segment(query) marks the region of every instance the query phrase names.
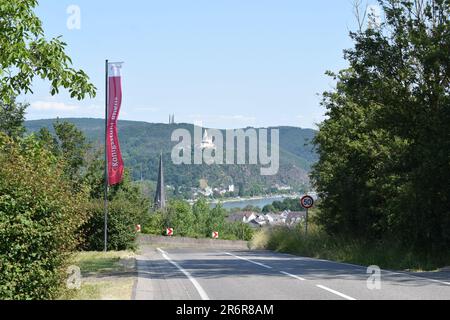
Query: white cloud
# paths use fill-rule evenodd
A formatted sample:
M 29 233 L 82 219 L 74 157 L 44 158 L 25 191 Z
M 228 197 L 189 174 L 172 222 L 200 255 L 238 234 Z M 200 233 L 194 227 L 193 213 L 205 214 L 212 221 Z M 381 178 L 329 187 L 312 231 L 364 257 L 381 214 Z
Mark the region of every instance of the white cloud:
M 64 103 L 58 102 L 40 101 L 36 101 L 31 104 L 31 108 L 38 111 L 74 111 L 79 109 L 79 106 L 66 104 Z

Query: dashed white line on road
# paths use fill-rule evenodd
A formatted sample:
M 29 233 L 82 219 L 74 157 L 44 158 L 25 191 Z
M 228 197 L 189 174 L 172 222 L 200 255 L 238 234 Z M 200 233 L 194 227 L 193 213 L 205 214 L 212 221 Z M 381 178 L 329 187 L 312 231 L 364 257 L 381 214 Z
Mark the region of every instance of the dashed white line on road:
M 202 300 L 210 300 L 209 296 L 207 294 L 197 281 L 195 278 L 193 278 L 191 274 L 180 266 L 180 265 L 171 259 L 165 251 L 159 248 L 156 249 L 162 254 L 162 255 L 165 259 L 176 267 L 189 279 L 196 289 L 200 296 Z
M 356 300 L 356 299 L 342 293 L 335 290 L 334 290 L 322 285 L 315 285 L 318 287 L 322 289 L 332 293 L 348 300 Z
M 429 278 L 419 275 L 412 274 L 407 272 L 393 271 L 381 269 L 382 273 L 394 275 L 400 275 L 407 276 L 426 281 L 438 283 L 450 286 L 450 282 Z M 367 270 L 367 267 L 366 267 L 359 265 L 348 263 L 334 261 L 321 259 L 302 257 L 301 258 L 290 254 L 282 254 L 284 255 L 292 257 L 291 260 L 299 260 L 318 261 L 326 263 L 330 263 L 340 265 L 344 265 L 349 266 L 363 270 Z
M 289 273 L 282 271 L 279 272 L 285 275 L 296 279 L 301 281 L 305 281 L 307 280 L 303 278 Z
M 443 284 L 449 286 L 450 286 L 450 282 L 447 282 L 435 279 L 428 278 L 411 274 L 410 273 L 402 272 L 385 271 L 383 270 L 384 272 L 395 275 L 400 275 L 409 276 L 414 278 L 428 281 Z
M 259 266 L 263 267 L 267 269 L 273 269 L 273 268 L 267 265 L 257 262 L 251 260 L 246 258 L 240 257 L 230 253 L 225 252 L 226 255 L 232 256 L 238 259 L 246 261 Z

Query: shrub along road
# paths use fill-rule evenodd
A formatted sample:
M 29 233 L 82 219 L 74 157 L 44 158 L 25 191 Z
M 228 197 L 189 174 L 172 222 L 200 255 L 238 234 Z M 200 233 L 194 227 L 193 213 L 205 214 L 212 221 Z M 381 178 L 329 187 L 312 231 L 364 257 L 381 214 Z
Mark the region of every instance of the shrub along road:
M 387 300 L 408 299 L 419 300 L 450 299 L 450 272 L 440 272 L 426 275 L 385 271 L 381 271 L 381 289 L 370 290 L 367 283 L 370 276 L 365 267 L 263 251 L 253 251 L 187 248 L 159 248 L 147 246 L 142 248 L 141 254 L 137 259 L 138 277 L 133 296 L 137 300 L 152 300 L 156 299 L 167 300 L 195 299 L 214 300 L 331 300 L 335 299 L 348 300 Z

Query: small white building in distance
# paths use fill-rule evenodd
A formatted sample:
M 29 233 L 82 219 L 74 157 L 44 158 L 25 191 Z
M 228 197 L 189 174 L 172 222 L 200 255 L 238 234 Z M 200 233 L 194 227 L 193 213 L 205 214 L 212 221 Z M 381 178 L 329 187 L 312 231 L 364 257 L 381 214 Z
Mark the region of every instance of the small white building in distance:
M 209 137 L 208 132 L 206 129 L 205 131 L 202 142 L 200 148 L 203 149 L 212 149 L 216 150 L 216 147 L 213 141 L 213 137 Z

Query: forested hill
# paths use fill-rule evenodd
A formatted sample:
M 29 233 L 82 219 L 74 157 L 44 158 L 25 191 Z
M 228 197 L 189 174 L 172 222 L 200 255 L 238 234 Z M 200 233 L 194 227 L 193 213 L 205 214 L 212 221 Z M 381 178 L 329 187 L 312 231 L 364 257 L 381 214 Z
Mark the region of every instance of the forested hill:
M 196 165 L 185 165 L 177 166 L 173 165 L 170 157 L 172 149 L 177 143 L 171 142 L 171 135 L 175 129 L 187 129 L 193 135 L 194 126 L 190 124 L 158 124 L 130 121 L 119 121 L 119 136 L 126 166 L 131 172 L 134 179 L 138 180 L 142 178 L 153 181 L 157 179 L 157 163 L 160 152 L 164 155 L 165 163 L 166 183 L 173 186 L 197 187 L 200 179 L 206 179 L 209 185 L 214 187 L 229 184 L 244 185 L 249 193 L 255 193 L 266 190 L 275 184 L 288 185 L 297 188 L 309 183 L 308 174 L 312 165 L 318 159 L 310 142 L 317 132 L 311 129 L 303 129 L 292 127 L 279 127 L 274 129 L 280 129 L 280 169 L 278 175 L 270 177 L 262 177 L 259 173 L 259 166 L 252 166 L 222 165 L 218 166 Z M 88 138 L 94 145 L 100 148 L 103 142 L 104 130 L 104 120 L 97 119 L 76 118 L 78 119 L 60 119 L 60 121 L 68 121 L 76 125 Z M 54 120 L 39 120 L 26 122 L 26 127 L 29 132 L 35 132 L 44 126 L 51 130 Z

